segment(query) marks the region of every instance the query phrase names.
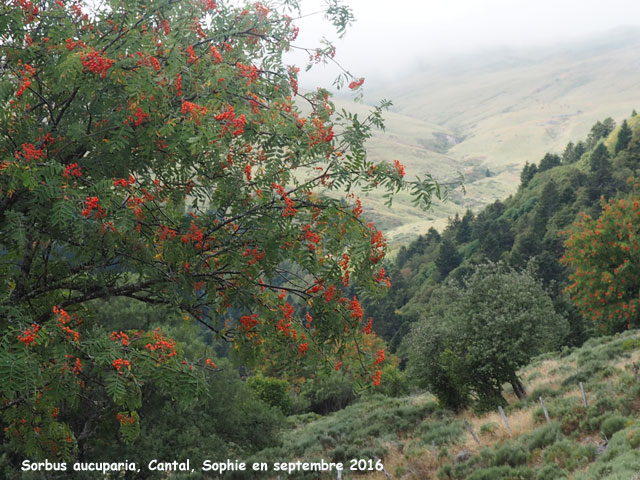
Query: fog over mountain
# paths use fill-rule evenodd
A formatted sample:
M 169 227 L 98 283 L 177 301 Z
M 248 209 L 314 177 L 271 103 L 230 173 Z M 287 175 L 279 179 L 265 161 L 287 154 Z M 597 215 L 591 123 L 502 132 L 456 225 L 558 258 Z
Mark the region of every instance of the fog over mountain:
M 420 233 L 431 225 L 442 226 L 448 216 L 467 208 L 478 209 L 496 199 L 502 199 L 516 191 L 524 162 L 537 163 L 547 152 L 562 153 L 567 143 L 584 138 L 596 121 L 609 117 L 619 122 L 640 106 L 640 27 L 618 27 L 585 38 L 551 45 L 494 47 L 473 53 L 455 55 L 423 62 L 393 81 L 384 78 L 365 83 L 365 104 L 374 104 L 382 98 L 392 99 L 393 106 L 387 116 L 387 131 L 376 133 L 367 148 L 373 160 L 399 160 L 407 165 L 409 175 L 433 174 L 442 181 L 449 181 L 463 174 L 466 193 L 455 193 L 453 200 L 427 214 L 398 201 L 392 212 L 385 211 L 374 197 L 368 199 L 372 214 L 385 224 L 391 236 L 402 238 Z M 354 104 L 348 92 L 340 91 L 335 98 L 340 107 L 366 112 L 367 106 Z
M 512 48 L 549 46 L 581 41 L 623 25 L 640 26 L 640 3 L 626 0 L 612 0 L 608 2 L 593 0 L 542 0 L 535 2 L 519 0 L 453 0 L 446 2 L 399 0 L 392 3 L 380 0 L 347 0 L 343 2 L 352 7 L 356 20 L 340 40 L 316 12 L 323 10 L 324 0 L 304 0 L 302 18 L 295 22 L 300 28 L 300 36 L 297 45 L 313 48 L 323 36 L 334 42 L 337 48 L 337 59 L 342 66 L 358 77 L 365 77 L 369 85 L 402 78 L 409 73 L 439 60 L 447 60 L 461 55 L 482 53 L 495 48 Z M 308 86 L 330 82 L 340 70 L 330 64 L 327 68 L 316 68 L 302 76 L 302 83 Z M 293 57 L 297 63 L 305 63 L 306 56 L 301 53 Z

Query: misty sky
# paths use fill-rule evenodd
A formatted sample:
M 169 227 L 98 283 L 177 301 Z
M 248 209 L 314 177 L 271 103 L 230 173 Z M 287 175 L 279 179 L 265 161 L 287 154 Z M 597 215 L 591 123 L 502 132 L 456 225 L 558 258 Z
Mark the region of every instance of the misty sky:
M 575 39 L 623 25 L 640 25 L 640 1 L 634 0 L 383 0 L 345 0 L 353 9 L 357 20 L 342 40 L 337 40 L 329 25 L 318 15 L 296 21 L 301 30 L 298 44 L 313 47 L 324 34 L 333 41 L 338 49 L 337 59 L 356 76 L 375 79 L 400 77 L 407 67 L 449 55 L 497 46 L 525 46 L 554 43 Z M 322 82 L 325 86 L 329 77 L 335 77 L 336 69 L 302 77 L 302 84 Z M 321 10 L 322 1 L 318 0 L 302 0 L 303 14 Z M 305 57 L 298 57 L 294 63 L 305 64 Z

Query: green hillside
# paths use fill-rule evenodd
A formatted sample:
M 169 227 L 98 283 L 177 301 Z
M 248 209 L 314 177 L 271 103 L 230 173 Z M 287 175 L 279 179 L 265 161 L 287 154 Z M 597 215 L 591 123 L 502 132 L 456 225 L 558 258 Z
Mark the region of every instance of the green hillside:
M 376 134 L 368 145 L 368 154 L 375 160 L 400 159 L 412 176 L 430 172 L 444 182 L 454 180 L 461 172 L 465 178 L 465 194 L 457 192 L 452 203 L 436 206 L 433 212 L 424 213 L 399 198 L 393 212 L 384 212 L 374 198 L 369 198 L 374 220 L 379 220 L 388 237 L 396 241 L 415 236 L 432 226 L 442 228 L 444 218 L 471 207 L 474 211 L 498 199 L 503 199 L 516 191 L 520 172 L 525 162 L 537 161 L 547 152 L 561 153 L 568 141 L 585 136 L 596 121 L 608 117 L 620 122 L 640 101 L 640 72 L 635 66 L 640 44 L 640 31 L 632 28 L 621 28 L 596 37 L 562 46 L 524 50 L 500 50 L 433 64 L 406 75 L 400 81 L 368 93 L 365 100 L 373 103 L 382 98 L 391 98 L 394 104 L 387 116 L 387 130 Z M 389 221 L 390 214 L 401 218 L 400 222 Z M 335 99 L 340 107 L 348 100 Z
M 392 285 L 389 295 L 368 305 L 368 313 L 380 319 L 376 327 L 377 333 L 391 343 L 392 348 L 397 348 L 413 322 L 423 317 L 433 292 L 450 279 L 460 280 L 481 263 L 501 261 L 515 269 L 531 269 L 549 292 L 558 312 L 568 319 L 571 329 L 566 341 L 577 346 L 590 334 L 591 325 L 586 323 L 563 290 L 569 283 L 570 268 L 559 263 L 565 251 L 563 243 L 567 236 L 560 234 L 585 212 L 596 218 L 601 214 L 600 196 L 623 198 L 635 191 L 628 178 L 640 178 L 639 117 L 634 115 L 627 122 L 633 133 L 627 147 L 614 153 L 620 127 L 614 128 L 612 121 L 596 122 L 585 140 L 566 145 L 562 156 L 548 154 L 537 164 L 527 164 L 521 174 L 517 192 L 503 201 L 496 201 L 476 213 L 468 210 L 461 215 L 450 217 L 445 229 L 424 231 L 416 240 L 398 249 L 393 261 L 387 266 Z M 595 166 L 596 149 L 605 159 L 602 167 Z
M 361 103 L 363 81 L 344 72 L 350 96 L 330 97 L 328 90 L 298 91 L 299 71 L 284 55 L 293 48 L 310 54 L 310 63 L 332 63 L 335 47 L 323 40 L 317 50 L 296 46 L 301 0 L 261 3 L 218 0 L 112 1 L 15 0 L 0 5 L 0 391 L 0 480 L 157 480 L 252 479 L 625 480 L 640 479 L 640 123 L 639 29 L 620 29 L 563 47 L 495 51 L 417 67 L 393 85 L 370 93 L 371 104 Z M 339 36 L 354 21 L 350 7 L 330 0 L 323 15 Z
M 630 480 L 640 469 L 640 408 L 637 363 L 640 358 L 638 331 L 631 331 L 620 335 L 589 340 L 582 348 L 565 348 L 562 352 L 541 356 L 520 372 L 529 394 L 521 401 L 511 392 L 507 392 L 508 406 L 504 409 L 513 435 L 510 435 L 497 410 L 480 416 L 466 410 L 458 414 L 443 410 L 430 395 L 413 395 L 395 398 L 379 396 L 365 398 L 341 411 L 326 416 L 310 415 L 289 417 L 289 430 L 284 433 L 281 447 L 259 452 L 255 457 L 267 461 L 275 461 L 280 458 L 343 462 L 348 466 L 352 458 L 381 459 L 386 472 L 347 472 L 342 478 L 377 479 L 468 479 L 472 480 L 531 479 Z M 316 473 L 307 476 L 297 473 L 294 478 L 335 478 L 335 474 L 322 477 Z M 546 422 L 539 398 L 543 397 L 551 422 Z M 470 423 L 479 441 L 475 443 L 464 422 Z M 587 408 L 583 405 L 579 382 L 584 386 Z M 454 459 L 468 457 L 464 462 Z
M 288 417 L 288 425 L 281 434 L 280 444 L 256 453 L 254 459 L 274 463 L 280 459 L 337 462 L 356 467 L 351 459 L 366 459 L 364 471 L 346 471 L 341 478 L 473 480 L 522 479 L 628 480 L 640 470 L 640 411 L 638 373 L 640 358 L 640 315 L 634 312 L 625 325 L 612 324 L 615 336 L 602 336 L 599 328 L 576 309 L 564 291 L 572 269 L 560 263 L 566 229 L 585 212 L 596 218 L 603 212 L 600 198 L 636 198 L 638 186 L 626 179 L 640 175 L 640 117 L 633 116 L 615 129 L 611 120 L 595 122 L 585 140 L 565 147 L 563 156 L 545 155 L 539 164 L 528 164 L 521 173 L 518 191 L 503 202 L 496 201 L 475 214 L 471 212 L 450 219 L 442 232 L 431 229 L 398 251 L 393 262 L 387 265 L 393 284 L 387 297 L 367 301 L 367 313 L 375 316 L 374 329 L 398 355 L 384 371 L 385 383 L 383 389 L 364 392 L 346 408 L 323 415 L 308 412 Z M 561 348 L 541 345 L 546 340 L 529 330 L 524 339 L 548 352 L 521 363 L 512 380 L 498 380 L 497 395 L 486 397 L 478 381 L 492 365 L 470 367 L 478 349 L 496 352 L 497 370 L 506 368 L 502 353 L 515 354 L 509 333 L 492 328 L 501 324 L 496 318 L 522 316 L 517 303 L 535 289 L 548 318 L 534 318 L 533 328 L 556 336 Z M 453 329 L 454 337 L 447 347 L 444 326 L 466 292 L 470 292 L 472 304 L 464 303 Z M 438 339 L 446 343 L 438 358 L 415 359 L 431 352 L 419 343 L 437 343 Z M 319 396 L 338 397 L 339 383 L 323 383 Z M 466 318 L 480 315 L 481 330 L 465 337 L 464 330 L 475 327 Z M 325 475 L 296 473 L 293 478 L 335 478 L 335 473 Z M 518 292 L 500 309 L 501 291 Z M 483 283 L 474 282 L 473 272 L 489 271 Z M 507 283 L 493 284 L 495 278 L 502 282 L 515 277 L 519 291 Z M 497 276 L 499 268 L 488 261 L 515 268 Z M 490 307 L 489 317 L 481 317 L 482 303 Z M 425 383 L 430 386 L 425 393 L 422 377 L 435 375 Z M 508 429 L 497 409 L 503 405 Z M 531 327 L 523 323 L 514 329 L 524 332 Z M 420 326 L 427 327 L 422 338 Z

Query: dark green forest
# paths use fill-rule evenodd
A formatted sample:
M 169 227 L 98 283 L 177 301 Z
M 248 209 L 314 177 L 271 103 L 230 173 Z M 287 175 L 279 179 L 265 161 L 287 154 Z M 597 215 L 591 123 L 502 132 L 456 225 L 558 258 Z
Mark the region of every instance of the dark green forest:
M 561 264 L 566 237 L 561 234 L 584 213 L 596 218 L 601 214 L 602 199 L 623 198 L 637 191 L 631 179 L 638 178 L 640 166 L 640 137 L 636 129 L 633 133 L 626 119 L 617 133 L 612 151 L 604 144 L 615 128 L 615 122 L 608 118 L 596 123 L 585 140 L 569 143 L 561 154 L 548 153 L 537 162 L 527 163 L 523 168 L 517 193 L 502 201 L 496 201 L 479 212 L 467 211 L 464 215 L 451 218 L 443 232 L 431 229 L 406 246 L 400 247 L 394 261 L 387 266 L 392 285 L 387 297 L 367 305 L 367 312 L 374 313 L 380 319 L 374 328 L 389 344 L 391 351 L 402 352 L 402 342 L 413 324 L 422 317 L 435 291 L 449 281 L 460 282 L 478 266 L 490 262 L 500 262 L 507 268 L 530 272 L 540 283 L 553 302 L 554 311 L 566 319 L 570 326 L 561 341 L 561 345 L 578 346 L 595 333 L 593 324 L 582 317 L 564 291 L 569 283 L 570 267 Z M 631 324 L 637 328 L 639 319 L 635 316 Z

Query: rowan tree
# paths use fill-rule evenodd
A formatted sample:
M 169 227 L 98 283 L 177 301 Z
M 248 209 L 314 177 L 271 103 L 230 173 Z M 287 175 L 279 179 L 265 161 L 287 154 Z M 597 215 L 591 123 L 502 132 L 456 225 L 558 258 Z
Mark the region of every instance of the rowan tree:
M 374 164 L 367 157 L 363 143 L 382 122 L 384 102 L 365 119 L 336 110 L 326 89 L 304 94 L 298 90 L 298 68 L 283 61 L 283 53 L 296 46 L 298 2 L 236 4 L 222 0 L 115 0 L 71 3 L 61 0 L 13 0 L 0 6 L 0 304 L 2 328 L 0 355 L 2 425 L 13 446 L 33 457 L 72 456 L 78 436 L 63 419 L 74 407 L 78 393 L 110 396 L 113 412 L 103 421 L 118 422 L 125 440 L 137 436 L 142 384 L 154 383 L 184 401 L 193 400 L 206 386 L 203 375 L 216 373 L 215 358 L 185 358 L 180 345 L 162 331 L 123 330 L 100 336 L 92 326 L 95 300 L 121 296 L 156 305 L 169 305 L 248 356 L 267 353 L 287 367 L 311 358 L 333 369 L 344 344 L 354 344 L 365 365 L 375 365 L 375 353 L 360 349 L 364 318 L 357 297 L 342 295 L 348 284 L 375 291 L 386 288 L 387 280 L 379 265 L 387 246 L 382 232 L 362 219 L 358 189 L 409 190 L 426 206 L 440 187 L 431 177 L 406 182 L 403 165 L 396 160 Z M 352 19 L 349 10 L 330 0 L 326 18 L 342 32 Z M 329 44 L 308 51 L 311 64 L 332 60 L 335 49 Z M 364 82 L 345 73 L 338 82 L 358 92 Z M 368 384 L 379 382 L 379 374 L 365 368 L 361 376 Z
M 640 200 L 635 196 L 625 199 L 618 199 L 607 202 L 602 199 L 602 213 L 598 219 L 594 219 L 584 213 L 580 220 L 564 233 L 569 236 L 564 243 L 566 251 L 561 261 L 576 270 L 570 277 L 572 283 L 566 288 L 573 301 L 584 317 L 592 321 L 602 333 L 614 333 L 638 325 L 638 317 L 640 265 L 638 261 L 640 223 L 638 219 L 640 215 Z

